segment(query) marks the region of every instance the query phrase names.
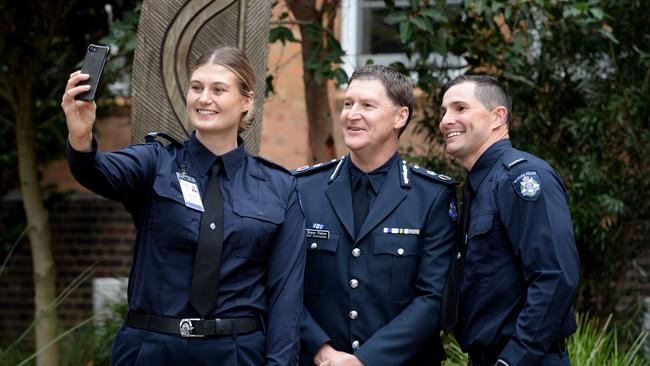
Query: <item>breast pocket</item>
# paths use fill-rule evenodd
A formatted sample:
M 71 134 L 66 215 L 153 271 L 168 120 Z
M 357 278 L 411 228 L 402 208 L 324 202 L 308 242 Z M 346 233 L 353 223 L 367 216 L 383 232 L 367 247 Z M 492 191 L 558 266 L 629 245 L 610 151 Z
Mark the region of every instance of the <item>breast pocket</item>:
M 329 239 L 306 238 L 307 251 L 305 273 L 305 286 L 304 290 L 307 295 L 323 295 L 328 293 L 332 290 L 334 282 L 329 274 L 336 270 L 336 256 L 340 235 L 337 233 L 330 233 Z
M 395 300 L 405 300 L 413 298 L 415 294 L 414 287 L 417 278 L 420 260 L 422 255 L 422 245 L 418 236 L 375 234 L 374 241 L 372 264 L 372 286 L 375 290 L 377 296 L 381 298 Z
M 239 239 L 234 249 L 234 255 L 256 261 L 265 261 L 270 245 L 273 242 L 277 228 L 284 220 L 285 209 L 271 203 L 256 202 L 252 200 L 245 200 L 233 199 L 233 211 L 236 215 L 239 222 Z
M 183 254 L 193 255 L 198 239 L 200 219 L 202 212 L 186 207 L 177 181 L 170 177 L 164 176 L 159 176 L 155 179 L 153 188 L 154 192 L 152 198 L 149 221 L 149 235 L 154 239 L 156 243 L 166 248 L 175 248 Z
M 468 243 L 465 268 L 465 276 L 469 277 L 478 276 L 483 276 L 492 275 L 494 266 L 491 260 L 492 256 L 490 248 L 490 232 L 493 226 L 494 217 L 492 213 L 473 218 L 469 225 L 468 232 Z

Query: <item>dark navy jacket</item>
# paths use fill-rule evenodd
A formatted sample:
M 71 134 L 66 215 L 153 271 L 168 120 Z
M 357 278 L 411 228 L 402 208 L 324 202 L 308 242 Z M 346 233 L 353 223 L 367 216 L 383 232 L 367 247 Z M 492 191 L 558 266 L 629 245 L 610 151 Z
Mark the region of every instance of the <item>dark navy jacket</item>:
M 297 362 L 299 343 L 299 326 L 301 319 L 305 253 L 304 246 L 304 217 L 300 207 L 295 180 L 286 170 L 260 158 L 248 155 L 241 140 L 239 147 L 222 156 L 225 174 L 219 176 L 224 200 L 224 241 L 217 306 L 208 316 L 222 318 L 261 315 L 266 321 L 267 332 L 266 343 L 267 364 L 286 366 Z M 194 135 L 187 141 L 166 146 L 158 142 L 129 146 L 117 152 L 107 153 L 99 152 L 93 139 L 93 151 L 84 154 L 68 147 L 69 164 L 74 176 L 83 186 L 105 197 L 122 202 L 133 217 L 137 231 L 128 289 L 129 309 L 149 314 L 180 318 L 198 318 L 198 314 L 189 303 L 193 266 L 202 212 L 185 206 L 177 174 L 184 171 L 195 179 L 203 198 L 209 169 L 217 157 L 204 147 Z
M 341 160 L 323 164 L 295 173 L 306 219 L 307 264 L 305 270 L 305 311 L 302 333 L 300 364 L 309 366 L 321 346 L 328 342 L 337 350 L 353 353 L 367 366 L 432 365 L 446 357 L 439 338 L 439 310 L 457 224 L 454 183 L 451 179 L 417 167 L 408 167 L 404 160 L 397 158 L 389 169 L 356 239 L 354 235 L 353 209 L 348 156 Z
M 530 154 L 514 149 L 509 140 L 501 140 L 490 147 L 478 160 L 468 175 L 473 194 L 470 206 L 468 241 L 460 299 L 459 322 L 454 331 L 463 350 L 475 352 L 496 347 L 502 348 L 500 357 L 511 366 L 521 365 L 532 366 L 537 365 L 556 339 L 567 337 L 575 331 L 576 325 L 572 306 L 579 278 L 580 263 L 575 243 L 565 187 L 559 174 L 544 161 Z

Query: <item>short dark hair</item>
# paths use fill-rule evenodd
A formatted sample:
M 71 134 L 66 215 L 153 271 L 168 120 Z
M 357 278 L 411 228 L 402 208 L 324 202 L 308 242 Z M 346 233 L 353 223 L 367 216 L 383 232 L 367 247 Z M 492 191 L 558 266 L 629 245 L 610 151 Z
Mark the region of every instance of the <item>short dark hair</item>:
M 443 95 L 453 86 L 466 82 L 471 82 L 476 84 L 474 95 L 489 111 L 499 106 L 504 106 L 507 110 L 507 126 L 509 130 L 511 128 L 512 120 L 511 116 L 512 106 L 511 98 L 503 85 L 495 77 L 484 75 L 461 75 L 451 80 L 444 85 L 443 90 Z
M 405 125 L 400 129 L 399 136 L 403 133 L 410 121 L 413 113 L 414 99 L 414 92 L 413 94 L 414 85 L 411 79 L 394 69 L 384 65 L 372 64 L 362 66 L 356 69 L 353 73 L 348 82 L 348 86 L 355 80 L 379 80 L 383 85 L 388 96 L 394 104 L 401 107 L 406 106 L 408 109 L 408 115 Z

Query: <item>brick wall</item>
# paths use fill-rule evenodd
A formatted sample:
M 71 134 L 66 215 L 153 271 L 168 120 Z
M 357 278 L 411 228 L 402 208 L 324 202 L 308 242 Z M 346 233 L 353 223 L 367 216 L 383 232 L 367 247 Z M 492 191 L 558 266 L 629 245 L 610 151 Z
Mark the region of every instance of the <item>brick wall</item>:
M 62 327 L 66 328 L 89 315 L 92 310 L 92 277 L 127 277 L 131 259 L 131 249 L 135 232 L 130 216 L 121 204 L 87 193 L 77 193 L 68 198 L 63 204 L 50 212 L 50 220 L 53 236 L 53 251 L 57 272 L 57 289 L 59 294 L 86 269 L 95 264 L 91 278 L 81 284 L 58 308 L 58 313 L 62 322 Z M 24 238 L 21 242 L 10 259 L 4 272 L 0 278 L 0 320 L 0 341 L 4 344 L 9 339 L 14 339 L 24 331 L 33 318 L 33 287 L 31 253 L 28 240 Z M 18 196 L 12 195 L 0 200 L 0 231 L 5 232 L 16 224 L 24 223 L 22 212 L 22 202 Z

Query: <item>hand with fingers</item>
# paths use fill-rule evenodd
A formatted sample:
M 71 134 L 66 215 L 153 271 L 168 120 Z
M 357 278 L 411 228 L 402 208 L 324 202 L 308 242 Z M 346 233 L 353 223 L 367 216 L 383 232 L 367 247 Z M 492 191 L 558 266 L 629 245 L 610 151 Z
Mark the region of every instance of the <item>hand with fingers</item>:
M 90 89 L 90 85 L 78 85 L 79 82 L 89 79 L 89 75 L 80 73 L 82 71 L 77 71 L 71 74 L 66 86 L 64 94 L 62 98 L 61 106 L 65 114 L 67 126 L 69 134 L 68 138 L 71 145 L 76 151 L 90 151 L 92 147 L 92 129 L 96 116 L 96 105 L 94 101 L 89 102 L 80 100 L 75 100 L 75 96 L 87 91 Z
M 334 349 L 330 344 L 326 343 L 321 348 L 317 353 L 314 359 L 314 363 L 320 366 L 364 366 L 364 364 L 355 356 L 351 354 Z

